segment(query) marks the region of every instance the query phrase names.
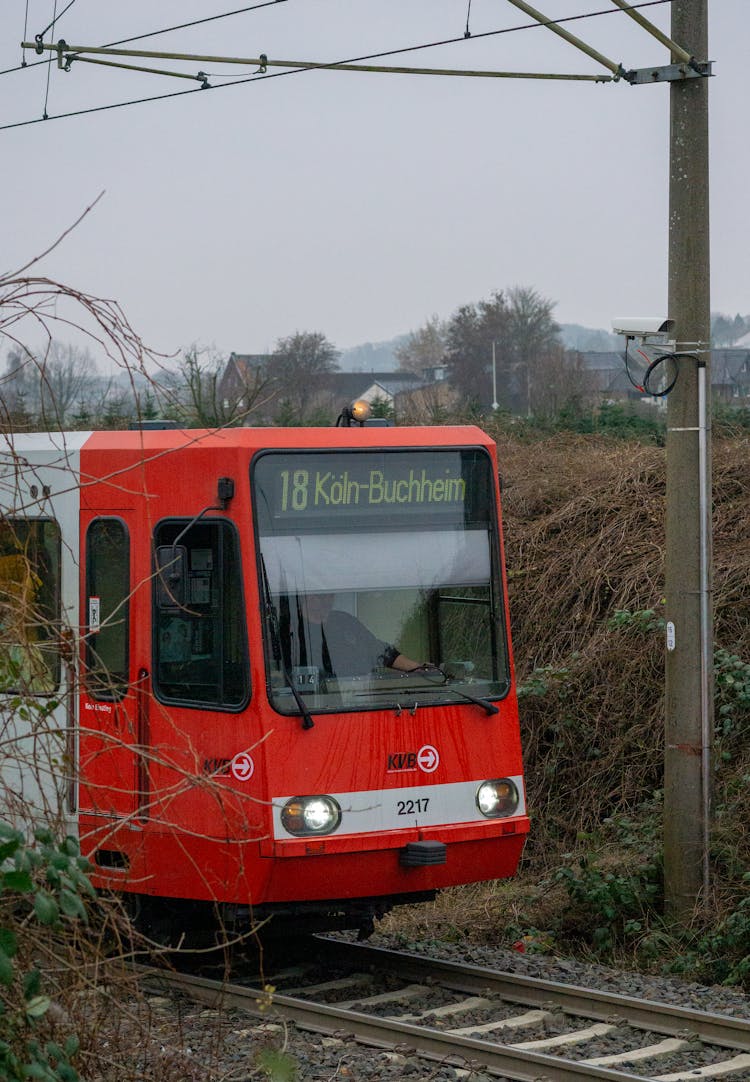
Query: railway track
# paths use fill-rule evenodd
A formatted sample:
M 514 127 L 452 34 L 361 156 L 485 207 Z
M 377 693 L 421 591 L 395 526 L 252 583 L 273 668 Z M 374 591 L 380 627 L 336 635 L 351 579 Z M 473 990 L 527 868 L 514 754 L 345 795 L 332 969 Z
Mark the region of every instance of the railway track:
M 362 945 L 322 939 L 317 962 L 282 970 L 271 978 L 275 987 L 269 1012 L 267 989 L 247 983 L 228 983 L 203 976 L 147 970 L 148 975 L 206 1004 L 244 1010 L 268 1019 L 274 1012 L 307 1031 L 350 1038 L 394 1056 L 414 1055 L 454 1067 L 458 1076 L 473 1069 L 522 1082 L 580 1082 L 584 1080 L 683 1082 L 712 1078 L 732 1082 L 750 1081 L 750 1021 L 472 966 L 426 959 Z

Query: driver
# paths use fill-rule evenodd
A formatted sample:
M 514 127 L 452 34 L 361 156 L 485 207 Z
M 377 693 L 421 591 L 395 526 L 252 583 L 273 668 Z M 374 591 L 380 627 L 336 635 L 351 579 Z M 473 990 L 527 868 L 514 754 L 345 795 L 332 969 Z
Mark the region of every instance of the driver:
M 345 611 L 333 609 L 334 593 L 307 595 L 305 603 L 306 625 L 311 656 L 307 662 L 316 665 L 328 676 L 346 677 L 366 674 L 381 666 L 404 672 L 423 671 L 433 666 L 423 665 L 407 657 L 396 647 L 377 638 L 355 617 Z

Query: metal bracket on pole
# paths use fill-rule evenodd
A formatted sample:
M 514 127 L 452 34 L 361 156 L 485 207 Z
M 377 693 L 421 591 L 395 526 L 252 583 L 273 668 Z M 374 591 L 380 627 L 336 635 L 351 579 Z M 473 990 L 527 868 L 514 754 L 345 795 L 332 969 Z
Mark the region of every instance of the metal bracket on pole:
M 622 73 L 622 78 L 632 85 L 667 82 L 682 81 L 690 79 L 711 77 L 713 75 L 712 68 L 713 62 L 709 61 L 700 63 L 694 61 L 689 64 L 683 63 L 629 70 Z

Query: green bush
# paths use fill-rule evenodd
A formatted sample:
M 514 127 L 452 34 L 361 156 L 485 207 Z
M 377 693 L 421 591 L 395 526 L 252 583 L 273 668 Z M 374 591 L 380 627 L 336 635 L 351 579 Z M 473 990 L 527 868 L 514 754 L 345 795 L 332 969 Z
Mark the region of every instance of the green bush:
M 51 995 L 45 993 L 42 972 L 37 966 L 21 962 L 21 930 L 35 924 L 49 930 L 58 929 L 68 920 L 88 921 L 82 895 L 96 896 L 87 875 L 88 862 L 80 856 L 77 840 L 69 836 L 58 841 L 50 829 L 42 828 L 35 832 L 35 845 L 28 845 L 21 831 L 0 820 L 0 1078 L 12 1080 L 39 1079 L 49 1082 L 77 1082 L 79 1076 L 71 1062 L 80 1048 L 78 1038 L 70 1033 L 60 1044 L 49 1032 L 43 1040 L 42 1031 L 52 1005 Z
M 571 933 L 601 954 L 611 954 L 614 949 L 639 940 L 661 906 L 663 895 L 663 872 L 660 856 L 660 819 L 657 793 L 656 799 L 640 808 L 636 817 L 620 815 L 605 819 L 598 837 L 584 836 L 579 840 L 590 843 L 595 851 L 572 858 L 552 875 L 553 882 L 564 885 L 571 903 L 563 921 Z
M 675 956 L 665 968 L 670 972 L 689 975 L 709 983 L 720 983 L 750 988 L 750 896 L 746 896 L 714 925 L 690 937 L 683 935 L 683 941 Z M 746 892 L 750 885 L 750 872 L 746 872 L 742 879 Z

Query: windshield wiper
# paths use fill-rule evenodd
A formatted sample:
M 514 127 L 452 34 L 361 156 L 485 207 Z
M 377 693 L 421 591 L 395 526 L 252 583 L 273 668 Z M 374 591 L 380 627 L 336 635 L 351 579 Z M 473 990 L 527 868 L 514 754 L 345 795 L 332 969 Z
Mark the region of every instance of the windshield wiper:
M 487 715 L 499 714 L 499 709 L 495 704 L 484 698 L 472 695 L 464 691 L 450 685 L 445 684 L 440 686 L 440 690 L 452 693 L 483 708 Z
M 437 684 L 426 678 L 426 683 L 419 687 L 405 686 L 398 691 L 408 696 L 414 696 L 428 687 L 438 692 L 448 692 L 483 708 L 487 715 L 494 715 L 500 712 L 498 707 L 487 699 L 473 695 L 458 688 L 445 683 Z M 375 689 L 370 689 L 366 692 L 362 692 L 361 696 L 393 695 L 395 689 L 389 688 L 380 692 Z M 396 697 L 392 706 L 396 707 L 400 705 Z
M 302 721 L 302 728 L 307 730 L 314 727 L 314 722 L 308 707 L 295 685 L 283 655 L 277 613 L 272 601 L 264 557 L 260 556 L 263 578 L 266 612 L 271 638 L 271 644 L 274 661 L 278 664 L 299 710 Z

